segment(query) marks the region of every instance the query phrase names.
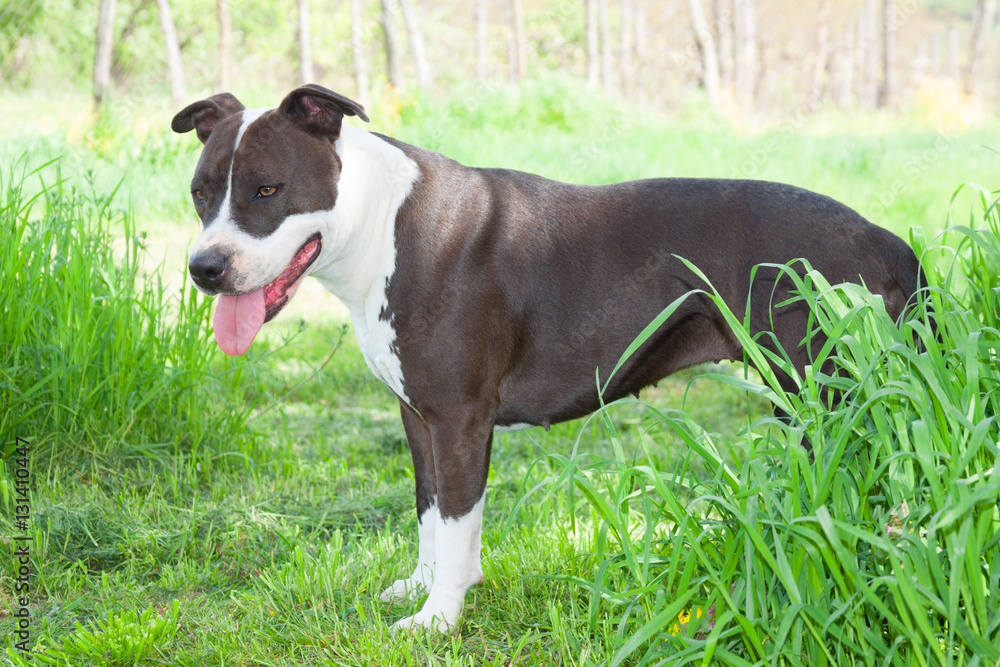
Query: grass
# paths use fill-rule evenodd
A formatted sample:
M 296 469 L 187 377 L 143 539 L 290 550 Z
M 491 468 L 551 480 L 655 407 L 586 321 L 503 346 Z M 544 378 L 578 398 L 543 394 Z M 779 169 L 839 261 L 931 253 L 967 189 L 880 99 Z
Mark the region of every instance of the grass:
M 672 127 L 657 119 L 635 118 L 646 135 L 596 133 L 620 112 L 607 102 L 585 103 L 545 86 L 500 105 L 507 91 L 444 100 L 383 102 L 384 130 L 476 164 L 497 163 L 589 182 L 655 174 L 740 175 L 740 158 L 764 149 L 760 175 L 814 187 L 858 206 L 885 198 L 885 219 L 895 231 L 971 212 L 942 239 L 931 229 L 912 238 L 925 255 L 937 336 L 917 310 L 900 331 L 864 291 L 804 281 L 802 295 L 816 304 L 816 324 L 837 332 L 827 353 L 844 371 L 835 377 L 807 373 L 800 395 L 783 394 L 768 374 L 746 376 L 739 365 L 695 368 L 583 421 L 496 437 L 484 530 L 484 584 L 470 591 L 460 632 L 454 636 L 392 635 L 386 627 L 417 608 L 378 603 L 377 592 L 409 569 L 416 554 L 411 465 L 393 397 L 369 374 L 350 331 L 335 317 L 313 317 L 304 325 L 291 310 L 267 328 L 245 362 L 224 359 L 209 339 L 209 304 L 178 288 L 180 269 L 157 269 L 161 241 L 183 233 L 175 219 L 191 217 L 182 194 L 197 148 L 158 131 L 136 140 L 119 118 L 82 139 L 50 134 L 16 164 L 34 134 L 0 139 L 15 168 L 4 175 L 0 216 L 19 242 L 0 247 L 4 281 L 0 310 L 3 443 L 18 435 L 31 441 L 32 501 L 31 655 L 13 650 L 15 557 L 11 541 L 0 537 L 0 639 L 9 662 L 42 664 L 491 665 L 533 664 L 990 665 L 1000 660 L 1000 479 L 997 475 L 999 219 L 988 188 L 963 188 L 953 201 L 947 184 L 994 170 L 983 129 L 959 133 L 941 154 L 932 127 L 904 131 L 828 118 L 794 135 L 778 127 L 757 134 L 722 128 L 693 116 Z M 13 461 L 8 451 L 0 471 L 0 535 L 19 534 L 14 523 Z M 776 402 L 797 416 L 788 426 L 767 416 Z M 842 401 L 829 406 L 824 386 L 844 388 Z M 814 444 L 814 460 L 796 445 L 804 437 Z M 31 173 L 59 152 L 63 159 Z

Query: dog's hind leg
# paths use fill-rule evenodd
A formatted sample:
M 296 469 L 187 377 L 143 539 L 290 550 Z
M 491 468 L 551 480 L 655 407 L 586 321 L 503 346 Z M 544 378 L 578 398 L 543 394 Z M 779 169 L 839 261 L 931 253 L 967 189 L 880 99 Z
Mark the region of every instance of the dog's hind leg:
M 424 420 L 409 406 L 401 400 L 400 411 L 413 461 L 416 484 L 416 505 L 418 521 L 418 559 L 414 571 L 408 578 L 397 580 L 380 594 L 380 599 L 385 602 L 410 600 L 432 586 L 435 562 L 435 534 L 441 518 L 437 505 L 433 455 L 430 430 Z

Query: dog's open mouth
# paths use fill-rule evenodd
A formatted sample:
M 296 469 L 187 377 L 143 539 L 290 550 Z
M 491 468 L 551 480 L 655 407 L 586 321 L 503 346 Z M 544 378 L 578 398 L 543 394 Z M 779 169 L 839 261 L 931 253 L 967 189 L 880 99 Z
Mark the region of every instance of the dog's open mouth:
M 322 246 L 321 237 L 318 233 L 310 237 L 298 250 L 285 270 L 275 279 L 261 288 L 244 294 L 219 296 L 214 319 L 215 340 L 226 355 L 237 356 L 244 355 L 264 323 L 274 318 L 293 296 L 303 275 L 319 255 Z

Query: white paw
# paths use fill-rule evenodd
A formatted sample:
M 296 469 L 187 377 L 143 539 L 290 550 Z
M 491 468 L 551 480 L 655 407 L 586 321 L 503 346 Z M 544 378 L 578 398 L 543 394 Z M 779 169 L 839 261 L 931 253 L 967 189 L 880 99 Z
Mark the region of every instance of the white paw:
M 410 601 L 418 597 L 426 588 L 426 584 L 422 581 L 413 577 L 405 579 L 397 580 L 380 594 L 380 601 L 389 603 Z
M 447 633 L 456 625 L 461 611 L 465 595 L 465 589 L 454 589 L 444 586 L 434 585 L 431 590 L 422 608 L 414 615 L 403 619 L 396 623 L 392 628 L 410 630 L 421 627 L 434 629 L 442 633 Z
M 392 626 L 392 630 L 402 630 L 413 631 L 422 628 L 432 629 L 443 634 L 449 633 L 451 629 L 455 624 L 457 617 L 450 623 L 447 620 L 427 611 L 426 608 L 416 614 L 402 619 Z

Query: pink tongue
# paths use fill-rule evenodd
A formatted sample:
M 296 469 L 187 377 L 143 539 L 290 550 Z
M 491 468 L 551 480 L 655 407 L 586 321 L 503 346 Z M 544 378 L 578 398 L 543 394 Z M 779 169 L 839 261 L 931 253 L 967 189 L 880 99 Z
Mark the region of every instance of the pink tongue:
M 224 353 L 231 356 L 239 356 L 244 354 L 250 346 L 263 324 L 265 317 L 265 303 L 264 288 L 241 295 L 219 295 L 214 320 L 214 329 L 217 342 Z

